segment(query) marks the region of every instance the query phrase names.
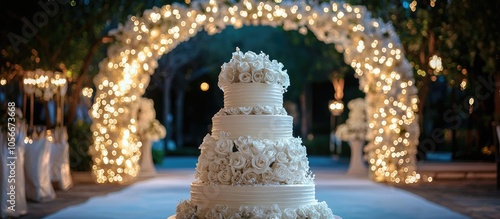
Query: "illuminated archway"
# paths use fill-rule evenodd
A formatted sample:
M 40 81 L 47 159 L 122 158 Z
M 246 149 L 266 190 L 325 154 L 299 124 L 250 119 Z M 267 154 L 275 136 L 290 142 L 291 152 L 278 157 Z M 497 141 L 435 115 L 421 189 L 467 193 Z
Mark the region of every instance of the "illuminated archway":
M 238 28 L 248 25 L 282 26 L 285 30 L 312 31 L 320 41 L 335 44 L 336 49 L 344 54 L 344 61 L 354 68 L 360 83 L 360 89 L 366 93 L 369 140 L 367 147 L 371 178 L 375 180 L 399 183 L 410 183 L 417 182 L 421 176 L 415 172 L 415 164 L 419 132 L 415 111 L 417 110 L 417 90 L 414 84 L 412 69 L 404 55 L 401 43 L 391 24 L 384 23 L 379 19 L 373 19 L 364 6 L 354 6 L 344 3 L 332 2 L 313 5 L 300 1 L 288 1 L 280 3 L 245 0 L 235 3 L 212 0 L 201 2 L 194 2 L 189 6 L 174 4 L 148 10 L 140 17 L 133 16 L 125 23 L 111 33 L 117 41 L 108 48 L 108 57 L 101 62 L 99 74 L 94 79 L 97 89 L 95 102 L 90 112 L 93 119 L 92 129 L 94 142 L 90 150 L 93 162 L 93 172 L 98 182 L 126 182 L 131 180 L 137 175 L 140 143 L 137 137 L 136 119 L 138 102 L 149 82 L 150 77 L 157 65 L 157 59 L 191 37 L 203 29 L 210 34 L 218 33 L 228 25 Z

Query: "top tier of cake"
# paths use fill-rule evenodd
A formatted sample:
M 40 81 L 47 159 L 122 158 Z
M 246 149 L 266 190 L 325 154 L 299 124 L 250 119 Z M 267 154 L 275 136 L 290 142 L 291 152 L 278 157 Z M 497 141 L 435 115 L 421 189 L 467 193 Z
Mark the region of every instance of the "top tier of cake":
M 290 83 L 287 71 L 282 69 L 284 67 L 283 64 L 275 60 L 270 60 L 268 55 L 263 53 L 257 54 L 251 51 L 243 53 L 237 47 L 235 52 L 233 53 L 230 61 L 222 65 L 218 84 L 220 89 L 226 92 L 226 87 L 231 84 L 240 83 L 263 83 L 273 85 L 277 85 L 281 88 L 282 92 L 286 90 Z

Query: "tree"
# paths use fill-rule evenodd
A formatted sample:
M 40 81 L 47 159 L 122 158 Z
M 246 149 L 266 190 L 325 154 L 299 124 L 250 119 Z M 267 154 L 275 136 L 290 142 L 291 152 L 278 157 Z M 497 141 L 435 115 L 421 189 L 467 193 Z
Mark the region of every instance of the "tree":
M 119 23 L 123 23 L 130 15 L 136 14 L 154 6 L 160 6 L 173 1 L 151 1 L 116 0 L 108 1 L 102 0 L 90 1 L 86 0 L 56 1 L 43 1 L 37 3 L 13 2 L 3 2 L 1 14 L 5 16 L 0 35 L 2 39 L 0 46 L 2 50 L 2 62 L 18 64 L 26 70 L 32 70 L 36 68 L 63 71 L 73 83 L 69 90 L 71 97 L 68 101 L 70 105 L 66 121 L 70 123 L 74 121 L 81 90 L 84 85 L 90 85 L 92 76 L 99 70 L 97 64 L 103 59 L 106 54 L 105 44 L 113 40 L 108 34 L 109 30 L 114 29 Z

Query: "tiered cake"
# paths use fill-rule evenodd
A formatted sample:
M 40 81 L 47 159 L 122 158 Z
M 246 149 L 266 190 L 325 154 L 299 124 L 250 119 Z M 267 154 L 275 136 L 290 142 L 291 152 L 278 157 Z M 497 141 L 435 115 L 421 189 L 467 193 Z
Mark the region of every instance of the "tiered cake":
M 221 219 L 226 218 L 335 218 L 325 202 L 318 202 L 315 198 L 315 186 L 306 155 L 306 149 L 302 144 L 301 139 L 292 137 L 292 120 L 283 107 L 283 94 L 289 85 L 289 78 L 286 70 L 282 70 L 283 65 L 275 60 L 271 61 L 265 53 L 257 54 L 251 51 L 244 54 L 237 49 L 229 63 L 224 63 L 219 78 L 219 87 L 224 91 L 224 107 L 212 119 L 213 124 L 212 135 L 207 135 L 200 147 L 201 151 L 196 168 L 195 180 L 191 185 L 191 199 L 181 202 L 177 207 L 176 219 L 195 218 Z

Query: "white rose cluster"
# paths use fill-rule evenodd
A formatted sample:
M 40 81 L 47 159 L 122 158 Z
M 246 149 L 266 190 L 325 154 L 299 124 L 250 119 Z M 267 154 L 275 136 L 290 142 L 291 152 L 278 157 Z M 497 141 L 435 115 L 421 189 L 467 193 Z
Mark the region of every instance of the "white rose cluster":
M 291 184 L 305 184 L 313 182 L 313 176 L 309 169 L 308 160 L 306 156 L 306 149 L 299 138 L 294 138 L 274 141 L 254 139 L 248 136 L 242 136 L 235 140 L 230 140 L 226 132 L 220 132 L 217 140 L 210 135 L 206 135 L 200 147 L 201 151 L 197 165 L 195 177 L 198 182 L 206 184 L 219 185 L 254 185 Z
M 225 107 L 220 110 L 219 111 L 216 115 L 216 116 L 237 115 L 288 115 L 287 111 L 280 105 L 277 105 L 273 106 L 261 106 L 239 107 Z
M 326 202 L 320 202 L 316 204 L 303 206 L 299 208 L 290 208 L 282 209 L 276 204 L 268 206 L 264 206 L 260 205 L 256 206 L 240 206 L 239 209 L 231 209 L 224 205 L 218 204 L 211 208 L 201 208 L 190 203 L 190 201 L 182 201 L 177 208 L 177 218 L 198 218 L 198 215 L 204 215 L 204 218 L 209 219 L 231 218 L 236 219 L 257 218 L 290 219 L 311 219 L 309 218 L 325 219 L 340 218 L 334 215 L 330 208 L 328 208 Z
M 237 47 L 235 52 L 233 53 L 230 61 L 222 65 L 218 84 L 220 89 L 224 91 L 224 87 L 229 84 L 236 83 L 258 83 L 277 84 L 283 87 L 284 91 L 290 84 L 289 77 L 286 70 L 283 70 L 283 64 L 275 60 L 270 60 L 268 55 L 267 55 L 262 52 L 259 54 L 249 51 L 243 54 Z
M 345 124 L 338 125 L 335 135 L 344 141 L 359 140 L 365 140 L 366 138 L 368 126 L 366 119 L 366 114 L 365 110 L 367 106 L 363 98 L 359 98 L 352 100 L 348 103 L 348 107 L 350 110 L 348 117 Z

